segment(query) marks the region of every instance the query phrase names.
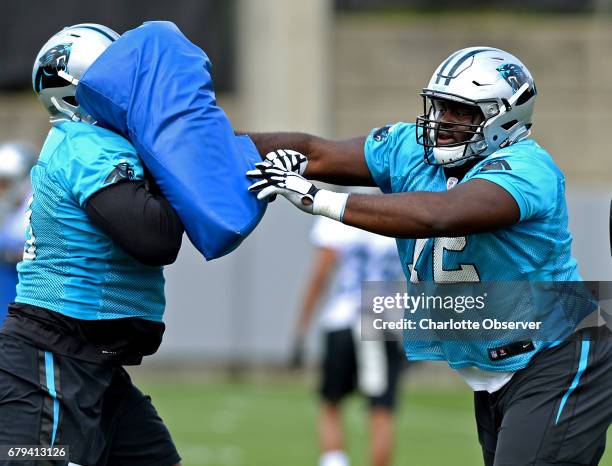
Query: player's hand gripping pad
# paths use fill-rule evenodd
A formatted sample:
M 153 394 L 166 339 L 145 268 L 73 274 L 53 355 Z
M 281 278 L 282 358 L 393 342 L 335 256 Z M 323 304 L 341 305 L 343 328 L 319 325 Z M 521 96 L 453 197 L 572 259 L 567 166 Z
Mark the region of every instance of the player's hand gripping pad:
M 246 136 L 236 137 L 224 110 L 217 106 L 210 73 L 211 62 L 203 51 L 189 41 L 172 22 L 148 22 L 135 29 L 127 32 L 107 49 L 86 72 L 77 87 L 76 99 L 101 125 L 122 135 L 131 141 L 163 192 L 182 220 L 190 240 L 208 260 L 228 254 L 254 229 L 263 215 L 267 204 L 246 191 L 250 183 L 244 174 L 261 159 L 252 141 Z

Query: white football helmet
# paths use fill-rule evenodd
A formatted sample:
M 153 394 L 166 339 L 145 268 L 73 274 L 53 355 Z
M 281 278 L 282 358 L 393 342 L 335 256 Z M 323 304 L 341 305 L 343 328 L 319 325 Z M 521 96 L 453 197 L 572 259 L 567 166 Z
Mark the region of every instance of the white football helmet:
M 532 121 L 532 114 L 537 93 L 535 84 L 529 71 L 523 63 L 511 54 L 495 48 L 487 47 L 470 47 L 458 51 L 449 56 L 435 71 L 427 87 L 423 89 L 424 114 L 417 117 L 417 141 L 424 146 L 425 162 L 429 164 L 450 166 L 459 165 L 474 157 L 485 157 L 504 147 L 529 137 Z M 452 101 L 478 108 L 482 121 L 472 124 L 456 123 L 461 128 L 457 132 L 472 135 L 468 140 L 460 143 L 438 144 L 441 114 L 435 102 L 440 100 Z
M 35 59 L 32 74 L 32 82 L 35 93 L 50 115 L 51 124 L 64 120 L 81 121 L 95 123 L 94 119 L 80 108 L 75 98 L 76 88 L 80 79 L 89 67 L 105 50 L 111 44 L 121 36 L 108 27 L 97 24 L 85 23 L 67 27 L 54 35 L 43 45 Z
M 34 146 L 30 143 L 19 141 L 10 141 L 0 145 L 0 222 L 2 224 L 7 215 L 11 214 L 29 192 L 30 188 L 29 177 L 30 171 L 36 162 L 38 154 Z

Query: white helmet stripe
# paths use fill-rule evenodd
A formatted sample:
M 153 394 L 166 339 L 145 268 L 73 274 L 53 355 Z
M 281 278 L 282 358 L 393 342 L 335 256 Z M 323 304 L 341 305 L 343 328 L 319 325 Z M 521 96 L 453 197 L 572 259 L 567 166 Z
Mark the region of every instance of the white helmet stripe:
M 101 29 L 91 25 L 85 24 L 80 24 L 72 27 L 77 27 L 89 29 L 93 30 L 102 34 L 106 37 L 112 42 L 113 42 L 117 39 L 116 38 L 112 36 L 107 32 Z
M 488 51 L 497 50 L 490 48 L 481 48 L 472 50 L 459 58 L 454 64 L 448 73 L 444 74 L 442 72 L 443 70 L 440 71 L 436 80 L 437 84 L 441 78 L 447 78 L 443 85 L 449 85 L 451 80 L 451 79 L 455 77 L 455 73 L 464 62 L 468 59 L 479 53 Z
M 436 84 L 438 84 L 440 79 L 441 79 L 443 72 L 446 67 L 455 57 L 463 52 L 463 50 L 459 50 L 446 59 L 444 63 L 440 66 L 437 79 L 436 80 Z

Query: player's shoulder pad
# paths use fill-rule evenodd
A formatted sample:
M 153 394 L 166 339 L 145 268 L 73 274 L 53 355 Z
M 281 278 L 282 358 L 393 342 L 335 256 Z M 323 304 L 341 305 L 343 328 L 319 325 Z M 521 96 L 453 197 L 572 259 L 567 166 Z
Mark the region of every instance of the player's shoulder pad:
M 487 157 L 478 167 L 478 172 L 497 171 L 508 171 L 524 169 L 547 169 L 557 174 L 561 174 L 548 152 L 531 139 L 527 139 L 499 150 Z
M 505 159 L 492 159 L 486 161 L 481 165 L 480 170 L 481 172 L 485 171 L 496 170 L 512 170 L 510 163 Z
M 371 131 L 369 136 L 374 143 L 384 143 L 391 138 L 397 138 L 399 136 L 405 135 L 410 132 L 414 132 L 416 126 L 413 124 L 401 122 L 398 122 L 394 124 L 390 124 L 377 128 L 375 128 Z
M 80 122 L 68 122 L 62 125 L 65 129 L 67 136 L 75 146 L 83 146 L 88 147 L 93 146 L 97 146 L 110 149 L 121 150 L 128 152 L 137 152 L 129 140 L 114 132 L 105 128 L 95 125 L 88 124 Z
M 376 142 L 381 142 L 385 140 L 389 135 L 389 133 L 392 127 L 392 125 L 385 125 L 385 126 L 378 128 L 373 129 L 371 133 L 371 135 L 372 139 Z
M 128 140 L 117 134 L 104 128 L 80 122 L 65 122 L 57 126 L 57 131 L 61 132 L 63 137 L 58 149 L 50 162 L 49 170 L 68 180 L 71 185 L 78 179 L 96 174 L 96 178 L 102 176 L 101 182 L 108 184 L 123 179 L 138 178 L 142 171 L 142 165 L 135 148 Z M 93 183 L 92 178 L 87 178 L 87 183 Z

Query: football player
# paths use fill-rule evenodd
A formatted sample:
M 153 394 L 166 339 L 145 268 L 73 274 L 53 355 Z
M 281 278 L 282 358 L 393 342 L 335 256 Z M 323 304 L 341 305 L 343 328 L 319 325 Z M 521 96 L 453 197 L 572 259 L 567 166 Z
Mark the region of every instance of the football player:
M 301 133 L 251 134 L 262 155 L 270 153 L 249 176 L 257 180 L 251 188 L 261 199 L 281 194 L 302 211 L 396 238 L 404 272 L 411 283 L 430 282 L 440 287 L 453 283 L 496 281 L 580 282 L 576 260 L 570 255 L 571 236 L 568 230 L 564 176 L 544 149 L 531 138 L 532 115 L 537 93 L 534 81 L 526 66 L 516 56 L 492 47 L 472 47 L 455 52 L 439 65 L 422 94 L 424 110 L 415 123 L 398 123 L 373 130 L 369 136 L 336 142 Z M 408 359 L 446 360 L 473 387 L 478 434 L 486 465 L 597 464 L 604 451 L 607 429 L 612 419 L 612 345 L 607 327 L 576 329 L 586 312 L 580 307 L 556 307 L 549 310 L 558 328 L 573 336 L 562 341 L 529 341 L 494 349 L 479 341 L 404 341 Z M 375 185 L 385 192 L 381 195 L 344 194 L 317 188 L 307 178 L 338 184 Z M 271 152 L 280 149 L 291 149 L 297 153 Z
M 0 326 L 4 320 L 8 306 L 15 298 L 15 289 L 17 282 L 16 264 L 20 261 L 23 254 L 24 233 L 26 220 L 25 216 L 27 200 L 30 196 L 29 177 L 30 170 L 37 159 L 34 147 L 27 143 L 18 141 L 10 141 L 0 145 Z
M 320 392 L 322 400 L 319 419 L 319 433 L 321 452 L 319 466 L 348 466 L 349 460 L 345 450 L 341 417 L 341 401 L 357 388 L 367 399 L 369 404 L 370 446 L 371 464 L 375 466 L 389 465 L 391 461 L 393 437 L 393 415 L 403 358 L 398 342 L 377 340 L 364 341 L 360 339 L 360 323 L 361 285 L 363 281 L 390 282 L 400 280 L 401 274 L 395 242 L 390 238 L 369 233 L 340 223 L 324 217 L 318 217 L 311 234 L 312 241 L 317 247 L 317 256 L 299 315 L 294 362 L 299 362 L 303 341 L 315 310 L 329 284 L 329 294 L 321 310 L 320 326 L 323 332 L 324 352 L 321 365 L 322 377 Z
M 22 262 L 18 266 L 19 282 L 16 296 L 0 334 L 0 445 L 68 445 L 71 464 L 94 465 L 176 465 L 180 460 L 169 433 L 149 399 L 134 386 L 122 365 L 139 364 L 144 356 L 156 352 L 165 328 L 162 319 L 165 306 L 163 266 L 175 261 L 181 244 L 183 227 L 172 207 L 145 175 L 145 169 L 131 142 L 97 125 L 75 99 L 76 85 L 87 69 L 119 36 L 115 31 L 97 24 L 81 24 L 66 28 L 50 38 L 37 55 L 32 74 L 34 90 L 50 116 L 52 126 L 32 173 L 33 198 L 28 209 L 28 223 Z M 15 464 L 0 458 L 0 464 Z

